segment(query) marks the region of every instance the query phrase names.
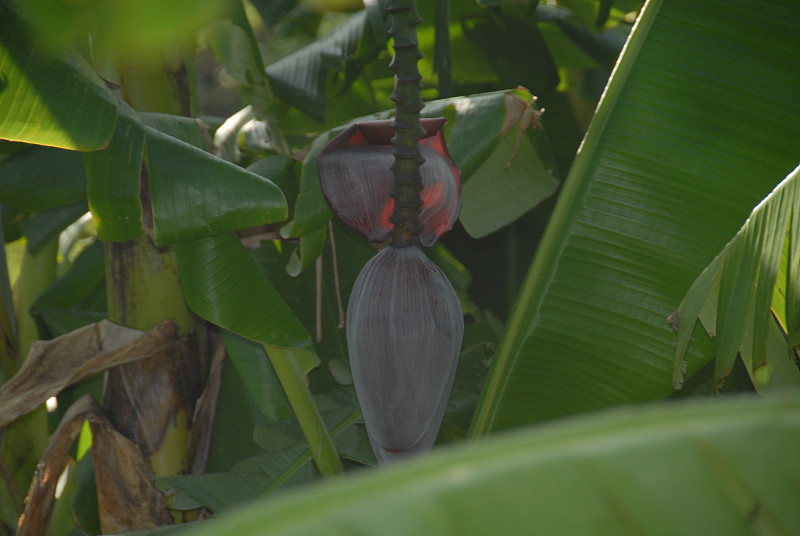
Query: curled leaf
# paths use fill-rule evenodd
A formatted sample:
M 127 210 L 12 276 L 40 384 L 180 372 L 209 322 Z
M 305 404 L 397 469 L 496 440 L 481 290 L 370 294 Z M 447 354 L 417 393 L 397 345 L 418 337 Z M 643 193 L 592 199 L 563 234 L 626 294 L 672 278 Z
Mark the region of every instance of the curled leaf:
M 428 451 L 435 441 L 452 387 L 463 336 L 463 318 L 459 300 L 445 274 L 416 246 L 398 248 L 387 246 L 364 266 L 355 283 L 348 307 L 347 322 L 347 339 L 353 378 L 369 437 L 378 460 L 383 463 L 398 457 Z
M 392 143 L 392 120 L 354 123 L 333 139 L 318 156 L 320 182 L 324 193 L 333 210 L 347 225 L 376 243 L 387 242 L 393 226 L 389 220 L 394 208 L 394 199 L 389 195 L 394 185 Z M 460 174 L 447 149 L 442 130 L 446 119 L 421 119 L 427 135 L 420 140 L 420 149 L 425 162 L 420 169 L 422 184 L 421 196 L 423 201 L 420 218 L 425 228 L 419 236 L 420 242 L 425 248 L 431 246 L 454 224 L 460 205 Z

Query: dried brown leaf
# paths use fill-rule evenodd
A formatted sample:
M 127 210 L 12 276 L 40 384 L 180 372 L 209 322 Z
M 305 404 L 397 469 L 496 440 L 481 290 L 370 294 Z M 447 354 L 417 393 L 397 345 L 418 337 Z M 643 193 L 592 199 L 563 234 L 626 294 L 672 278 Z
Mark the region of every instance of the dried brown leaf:
M 143 359 L 162 352 L 171 346 L 177 338 L 177 326 L 171 321 L 162 322 L 147 332 L 132 329 L 103 320 L 49 341 L 36 341 L 32 343 L 29 356 L 17 374 L 0 388 L 0 428 L 20 416 L 34 409 L 69 385 L 114 366 Z
M 100 523 L 103 533 L 113 533 L 172 524 L 172 519 L 169 513 L 163 496 L 153 483 L 154 479 L 149 465 L 136 445 L 126 437 L 116 431 L 106 418 L 99 421 L 91 421 L 92 437 L 92 449 L 95 466 L 95 479 L 97 487 Z
M 209 450 L 212 429 L 220 386 L 225 354 L 225 348 L 220 339 L 216 347 L 210 368 L 208 380 L 202 394 L 198 399 L 196 403 L 190 439 L 190 449 L 192 453 L 192 460 L 191 473 L 199 474 L 204 472 Z
M 31 483 L 24 512 L 18 522 L 18 536 L 38 536 L 45 533 L 46 528 L 54 498 L 54 490 L 59 477 L 67 466 L 69 450 L 80 431 L 84 421 L 100 416 L 100 411 L 94 399 L 88 393 L 74 403 L 65 413 L 58 427 L 53 435 Z
M 69 451 L 85 421 L 89 421 L 92 432 L 92 449 L 95 471 L 101 526 L 104 533 L 161 526 L 172 522 L 163 497 L 153 483 L 153 476 L 147 463 L 136 445 L 115 431 L 92 396 L 87 394 L 74 403 L 65 413 L 49 444 L 33 478 L 26 502 L 25 510 L 18 523 L 18 536 L 38 536 L 45 533 L 54 498 L 54 492 L 58 479 L 69 462 Z

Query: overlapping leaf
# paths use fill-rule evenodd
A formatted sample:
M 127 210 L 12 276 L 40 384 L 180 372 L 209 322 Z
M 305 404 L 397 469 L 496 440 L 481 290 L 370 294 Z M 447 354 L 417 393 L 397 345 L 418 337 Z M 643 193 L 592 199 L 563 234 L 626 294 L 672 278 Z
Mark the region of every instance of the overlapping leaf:
M 379 47 L 375 40 L 366 9 L 353 15 L 343 23 L 338 25 L 329 33 L 315 40 L 298 50 L 267 66 L 266 71 L 274 91 L 277 96 L 320 121 L 325 121 L 326 92 L 326 82 L 329 70 L 333 70 L 345 74 L 345 90 L 362 66 L 360 61 L 355 61 L 355 57 L 360 56 L 370 58 L 377 54 Z
M 464 184 L 460 219 L 465 228 L 474 236 L 485 236 L 516 220 L 554 192 L 558 185 L 554 172 L 553 156 L 543 131 L 530 129 L 537 124 L 531 118 L 538 115 L 530 92 L 520 89 L 440 100 L 427 103 L 421 114 L 426 117 L 445 117 L 449 121 L 445 128 L 448 149 L 458 167 L 462 172 L 461 179 Z M 339 127 L 321 135 L 313 142 L 303 162 L 300 191 L 296 203 L 293 218 L 281 231 L 284 237 L 299 237 L 321 227 L 332 215 L 318 183 L 317 156 L 329 141 L 345 127 Z M 391 117 L 387 111 L 379 116 L 355 119 L 359 121 Z
M 673 387 L 680 388 L 686 363 L 685 357 L 695 323 L 699 317 L 708 332 L 716 335 L 716 380 L 720 385 L 729 374 L 737 354 L 749 355 L 748 367 L 752 372 L 772 360 L 787 361 L 790 366 L 794 365 L 794 348 L 799 336 L 795 313 L 800 306 L 796 289 L 800 276 L 797 265 L 788 261 L 800 257 L 800 239 L 797 222 L 800 217 L 800 168 L 796 168 L 767 198 L 754 209 L 745 224 L 693 284 L 680 306 L 673 316 L 673 321 L 679 328 L 673 373 Z M 783 346 L 768 345 L 768 334 L 776 321 L 787 335 Z M 783 297 L 783 310 L 772 309 L 775 294 Z M 702 318 L 700 312 L 705 309 L 711 309 L 711 313 Z M 795 374 L 796 381 L 800 381 L 800 374 Z
M 759 529 L 767 533 L 788 534 L 800 523 L 800 512 L 796 507 L 796 482 L 800 477 L 800 466 L 794 461 L 796 437 L 800 430 L 800 400 L 796 394 L 766 400 L 753 397 L 616 411 L 497 437 L 478 445 L 449 449 L 415 462 L 331 482 L 326 485 L 273 497 L 215 521 L 199 523 L 187 534 L 205 536 L 227 533 L 254 536 L 268 527 L 271 535 L 354 534 L 474 535 L 527 533 L 533 527 L 544 534 L 622 534 L 631 532 L 683 534 L 744 534 Z
M 665 321 L 696 277 L 734 233 L 749 212 L 796 163 L 800 124 L 785 119 L 800 114 L 800 83 L 795 66 L 800 39 L 800 7 L 795 1 L 777 0 L 757 9 L 749 2 L 706 2 L 700 10 L 695 3 L 682 0 L 650 1 L 628 43 L 574 163 L 504 335 L 473 426 L 475 434 L 602 407 L 670 395 L 675 336 Z M 690 349 L 687 376 L 691 376 L 711 357 Z

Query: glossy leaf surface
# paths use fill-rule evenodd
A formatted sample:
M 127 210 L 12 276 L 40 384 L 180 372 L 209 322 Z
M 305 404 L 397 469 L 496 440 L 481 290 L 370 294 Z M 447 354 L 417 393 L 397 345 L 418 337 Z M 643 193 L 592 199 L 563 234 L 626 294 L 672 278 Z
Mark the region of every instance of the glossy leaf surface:
M 164 244 L 276 222 L 285 219 L 287 214 L 286 202 L 281 191 L 271 181 L 153 129 L 146 128 L 147 151 L 156 242 Z
M 796 165 L 800 124 L 785 119 L 800 114 L 800 80 L 797 76 L 796 51 L 800 46 L 800 5 L 791 1 L 775 1 L 755 11 L 749 2 L 707 2 L 700 11 L 696 3 L 682 0 L 650 1 L 622 55 L 577 156 L 507 326 L 472 428 L 478 434 L 612 405 L 666 397 L 671 391 L 675 336 L 667 320 L 695 278 L 737 230 L 752 208 Z M 698 341 L 689 352 L 687 377 L 691 377 L 711 356 L 698 352 Z
M 123 241 L 130 240 L 143 233 L 142 206 L 140 199 L 140 181 L 145 141 L 145 135 L 142 126 L 130 117 L 126 115 L 119 117 L 112 140 L 105 149 L 84 154 L 84 162 L 88 183 L 87 193 L 92 214 L 99 237 L 107 241 Z
M 218 325 L 262 344 L 301 349 L 307 352 L 313 352 L 313 345 L 307 332 L 266 278 L 235 235 L 226 234 L 178 244 L 177 248 L 180 274 L 189 305 L 197 314 Z M 248 303 L 249 307 L 241 307 L 242 303 Z
M 391 142 L 393 134 L 390 120 L 353 124 L 332 140 L 318 155 L 319 176 L 323 191 L 335 213 L 348 225 L 374 242 L 385 242 L 391 235 L 392 224 L 389 220 L 394 207 L 394 199 L 389 195 L 394 183 L 394 175 L 391 168 L 394 161 Z M 422 180 L 420 221 L 425 227 L 418 237 L 424 247 L 432 246 L 440 236 L 451 228 L 457 216 L 460 204 L 460 172 L 447 151 L 442 130 L 445 119 L 423 119 L 422 123 L 428 135 L 420 140 L 420 149 L 425 162 L 419 169 Z

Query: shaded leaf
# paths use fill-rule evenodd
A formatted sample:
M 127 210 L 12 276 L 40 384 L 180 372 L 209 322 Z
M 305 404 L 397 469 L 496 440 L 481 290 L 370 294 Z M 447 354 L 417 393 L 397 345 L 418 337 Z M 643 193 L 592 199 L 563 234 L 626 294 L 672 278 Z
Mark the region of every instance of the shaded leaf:
M 27 240 L 27 249 L 32 254 L 38 253 L 45 245 L 58 238 L 60 233 L 89 211 L 86 201 L 77 201 L 79 202 L 51 209 L 43 213 L 35 215 L 23 223 L 23 233 Z
M 198 475 L 181 475 L 158 478 L 158 486 L 162 489 L 173 489 L 188 496 L 217 513 L 223 512 L 231 507 L 251 502 L 260 496 L 264 496 L 279 490 L 283 491 L 297 485 L 306 484 L 319 476 L 311 461 L 311 453 L 302 440 L 302 433 L 293 421 L 286 421 L 260 427 L 265 435 L 270 434 L 272 438 L 281 438 L 279 443 L 272 442 L 269 452 L 240 461 L 229 472 L 213 473 Z M 333 404 L 334 408 L 321 412 L 338 448 L 345 455 L 374 462 L 363 428 L 356 425 L 360 420 L 361 413 L 353 396 L 348 397 L 342 393 L 330 393 L 326 400 L 321 400 L 322 405 Z
M 59 336 L 94 322 L 98 322 L 106 317 L 105 268 L 104 243 L 96 241 L 85 249 L 74 261 L 67 272 L 40 294 L 30 309 L 31 314 L 45 326 L 51 335 Z
M 280 98 L 320 121 L 325 121 L 326 97 L 325 93 L 327 72 L 332 69 L 349 74 L 350 79 L 362 67 L 353 58 L 364 36 L 372 37 L 367 11 L 365 10 L 351 16 L 328 33 L 294 52 L 267 66 L 266 71 L 275 94 Z M 378 53 L 378 45 L 373 45 L 373 49 L 361 53 L 369 59 Z
M 83 166 L 82 154 L 72 151 L 47 147 L 32 147 L 8 157 L 0 162 L 0 201 L 22 211 L 39 212 L 86 200 L 87 179 Z
M 264 416 L 271 420 L 277 420 L 287 418 L 291 415 L 291 409 L 276 375 L 262 346 L 228 331 L 223 331 L 223 339 L 230 359 L 248 391 L 250 397 Z
M 448 533 L 466 535 L 527 533 L 533 525 L 542 533 L 598 535 L 612 533 L 647 532 L 736 534 L 757 531 L 789 535 L 800 521 L 796 504 L 796 482 L 800 475 L 800 466 L 794 462 L 794 445 L 800 429 L 800 400 L 795 393 L 767 400 L 751 397 L 614 411 L 505 435 L 474 445 L 444 449 L 416 462 L 359 475 L 261 501 L 229 516 L 195 525 L 190 534 L 198 536 L 226 533 L 249 536 L 263 533 L 265 526 L 275 535 L 363 533 L 433 535 Z
M 313 353 L 313 345 L 307 331 L 287 306 L 239 241 L 235 235 L 220 235 L 177 244 L 180 275 L 188 304 L 201 317 L 245 337 L 263 344 L 288 348 L 294 348 Z M 249 307 L 241 307 L 244 302 Z
M 492 153 L 472 175 L 463 188 L 463 199 L 460 220 L 466 231 L 474 238 L 481 238 L 511 223 L 532 209 L 555 192 L 559 182 L 545 167 L 527 135 L 522 135 L 519 153 L 515 147 L 515 141 L 512 136 L 505 136 Z
M 748 2 L 714 2 L 700 12 L 692 1 L 649 2 L 630 38 L 574 162 L 500 344 L 471 431 L 476 434 L 608 406 L 669 396 L 675 337 L 665 321 L 699 272 L 709 263 L 752 209 L 797 162 L 796 139 L 800 138 L 800 125 L 784 119 L 800 112 L 794 50 L 800 46 L 800 12 L 796 3 L 779 1 L 755 15 Z M 687 377 L 693 375 L 710 357 L 696 346 L 689 354 Z M 754 49 L 743 52 L 740 36 L 746 34 Z

